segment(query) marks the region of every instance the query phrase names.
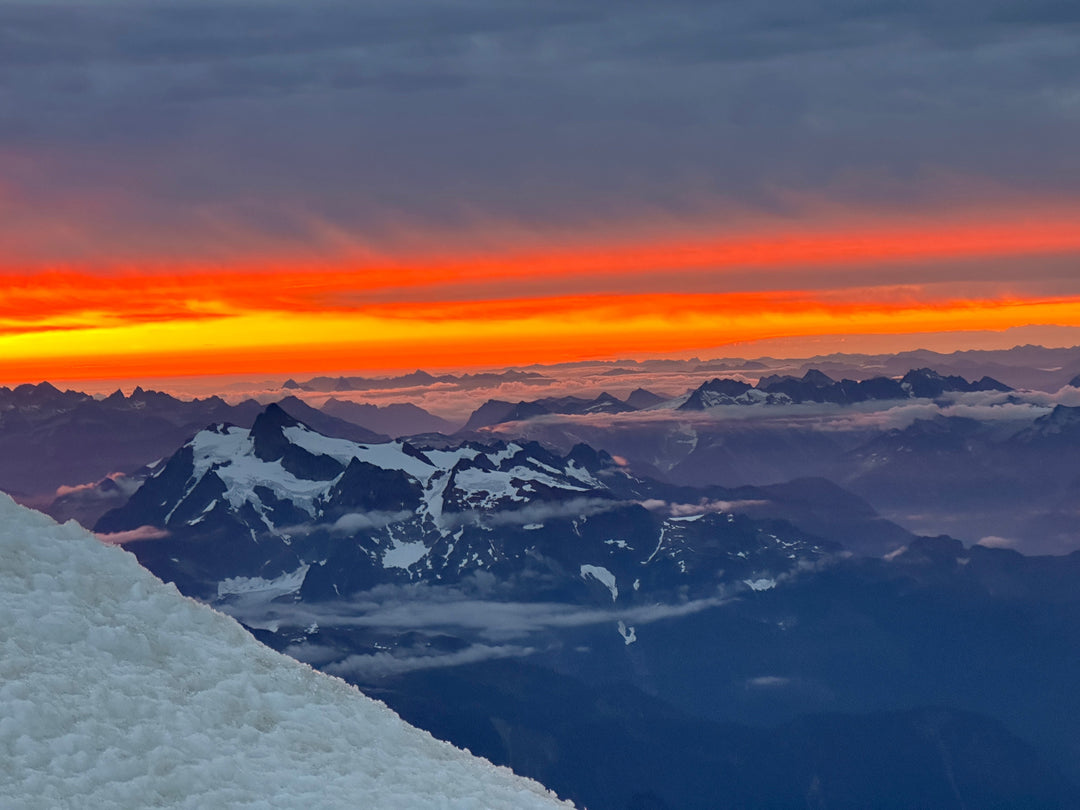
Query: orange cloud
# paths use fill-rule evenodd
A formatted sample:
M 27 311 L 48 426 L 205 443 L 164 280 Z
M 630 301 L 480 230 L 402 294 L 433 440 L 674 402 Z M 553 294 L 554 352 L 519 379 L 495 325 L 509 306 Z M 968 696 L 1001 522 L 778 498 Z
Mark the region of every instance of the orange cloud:
M 971 261 L 1022 257 L 1036 264 L 1047 257 L 1080 253 L 1080 226 L 1065 220 L 986 226 L 883 227 L 847 232 L 773 234 L 709 242 L 627 245 L 486 255 L 344 261 L 307 266 L 274 264 L 143 273 L 130 267 L 95 273 L 69 269 L 37 273 L 6 272 L 0 278 L 0 377 L 7 380 L 262 372 L 268 373 L 530 363 L 691 350 L 766 338 L 845 334 L 903 334 L 956 330 L 1000 330 L 1024 324 L 1080 324 L 1080 290 L 1048 295 L 1038 287 L 1038 272 L 992 284 L 971 281 Z M 898 262 L 918 262 L 932 282 L 916 284 L 874 283 L 885 268 Z M 858 269 L 843 285 L 827 272 L 842 265 Z M 738 292 L 725 291 L 726 280 L 747 269 Z M 673 285 L 676 273 L 701 284 Z M 554 295 L 552 285 L 570 292 Z

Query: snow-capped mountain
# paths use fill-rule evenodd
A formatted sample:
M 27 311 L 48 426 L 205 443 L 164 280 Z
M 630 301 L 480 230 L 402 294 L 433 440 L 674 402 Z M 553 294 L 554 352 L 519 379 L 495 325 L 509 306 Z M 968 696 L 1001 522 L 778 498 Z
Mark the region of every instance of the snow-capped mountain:
M 106 514 L 96 531 L 135 541 L 129 546 L 152 571 L 203 599 L 226 592 L 236 578 L 287 579 L 304 600 L 334 599 L 387 583 L 454 584 L 483 573 L 496 576 L 516 598 L 568 598 L 627 606 L 678 593 L 713 593 L 721 582 L 741 588 L 762 586 L 836 548 L 784 522 L 754 520 L 733 512 L 731 505 L 709 502 L 671 503 L 670 488 L 630 476 L 611 457 L 582 445 L 561 457 L 532 442 L 427 446 L 400 441 L 366 445 L 320 435 L 272 404 L 249 429 L 219 425 L 199 432 L 150 477 L 123 508 Z
M 68 807 L 121 808 L 165 807 L 176 808 L 274 807 L 279 808 L 528 808 L 567 807 L 539 785 L 430 737 L 348 685 L 260 645 L 229 618 L 184 597 L 146 572 L 128 554 L 105 546 L 73 523 L 61 526 L 0 494 L 0 701 L 4 707 L 0 731 L 0 804 L 13 810 Z
M 800 378 L 787 375 L 772 375 L 761 378 L 755 387 L 739 380 L 719 378 L 708 381 L 692 391 L 678 407 L 686 411 L 699 411 L 722 405 L 769 405 L 798 404 L 810 402 L 849 405 L 859 402 L 897 400 L 913 398 L 934 399 L 950 393 L 966 393 L 988 391 L 1009 392 L 1011 388 L 988 376 L 972 383 L 956 375 L 944 376 L 929 368 L 911 369 L 902 378 L 876 377 L 858 381 L 849 379 L 836 380 L 817 369 L 810 369 Z
M 185 401 L 166 394 L 137 387 L 129 396 L 117 391 L 100 400 L 79 391 L 61 391 L 45 381 L 37 385 L 24 384 L 11 389 L 0 386 L 0 489 L 13 494 L 36 499 L 57 494 L 58 487 L 69 488 L 94 482 L 116 473 L 130 473 L 169 453 L 193 433 L 211 423 L 224 422 L 249 426 L 264 407 L 253 399 L 231 405 L 217 396 Z M 286 411 L 325 433 L 357 441 L 384 441 L 386 436 L 315 409 L 296 397 L 287 397 L 279 403 Z

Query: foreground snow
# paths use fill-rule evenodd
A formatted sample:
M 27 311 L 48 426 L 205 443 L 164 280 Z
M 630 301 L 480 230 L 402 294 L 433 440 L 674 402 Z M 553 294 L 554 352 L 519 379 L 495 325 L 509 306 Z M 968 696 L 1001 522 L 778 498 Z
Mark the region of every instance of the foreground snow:
M 431 738 L 343 682 L 321 674 L 259 644 L 234 621 L 184 597 L 143 570 L 129 553 L 102 545 L 73 522 L 62 526 L 0 494 L 0 794 L 4 808 L 311 808 L 536 808 L 562 806 L 542 786 Z

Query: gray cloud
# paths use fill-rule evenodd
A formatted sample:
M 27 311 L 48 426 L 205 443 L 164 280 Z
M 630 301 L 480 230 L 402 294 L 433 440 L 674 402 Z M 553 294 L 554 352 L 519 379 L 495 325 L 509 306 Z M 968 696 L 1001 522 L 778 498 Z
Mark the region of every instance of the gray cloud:
M 608 624 L 614 628 L 620 620 L 628 625 L 639 626 L 695 613 L 723 605 L 734 597 L 722 589 L 715 596 L 671 604 L 659 604 L 622 609 L 610 608 L 584 608 L 570 604 L 506 602 L 474 598 L 452 587 L 407 586 L 385 586 L 345 601 L 293 605 L 229 603 L 221 607 L 240 621 L 304 627 L 316 624 L 321 627 L 358 627 L 388 631 L 455 632 L 471 634 L 488 642 L 502 644 L 545 631 Z
M 584 518 L 626 506 L 628 502 L 599 498 L 574 498 L 561 502 L 540 502 L 530 503 L 520 509 L 494 512 L 466 512 L 459 515 L 448 515 L 443 517 L 451 520 L 456 519 L 466 523 L 481 523 L 488 526 L 537 524 L 556 519 Z
M 525 657 L 536 653 L 536 648 L 511 645 L 495 646 L 479 644 L 454 652 L 419 655 L 395 655 L 385 652 L 362 655 L 352 655 L 324 666 L 323 670 L 333 675 L 363 678 L 378 678 L 426 669 L 449 667 L 505 658 Z
M 48 250 L 128 249 L 131 231 L 155 245 L 220 254 L 243 236 L 323 248 L 335 228 L 378 242 L 403 222 L 453 232 L 461 225 L 495 220 L 532 227 L 576 229 L 635 217 L 655 222 L 709 221 L 740 211 L 792 218 L 816 198 L 849 205 L 944 205 L 983 201 L 987 186 L 1010 194 L 1038 190 L 1077 193 L 1075 144 L 1080 126 L 1080 23 L 1071 4 L 1050 2 L 881 3 L 613 2 L 454 0 L 267 2 L 8 1 L 0 6 L 0 170 L 28 212 L 56 219 L 92 191 L 99 213 L 84 241 Z

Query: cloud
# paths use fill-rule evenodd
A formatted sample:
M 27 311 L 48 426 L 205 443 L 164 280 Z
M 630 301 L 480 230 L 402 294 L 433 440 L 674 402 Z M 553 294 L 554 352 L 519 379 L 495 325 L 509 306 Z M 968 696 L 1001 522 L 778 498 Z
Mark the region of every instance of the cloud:
M 976 545 L 983 546 L 989 548 L 1003 548 L 1008 549 L 1017 547 L 1019 544 L 1018 540 L 999 536 L 989 535 L 983 537 L 977 541 Z
M 136 541 L 164 539 L 169 536 L 169 532 L 154 526 L 144 525 L 132 530 L 112 533 L 96 533 L 97 538 L 106 544 L 115 545 L 121 545 Z
M 361 655 L 350 655 L 342 660 L 327 664 L 321 668 L 329 674 L 363 679 L 380 678 L 421 670 L 465 665 L 490 660 L 525 657 L 537 653 L 536 648 L 511 645 L 495 646 L 479 644 L 454 652 L 402 656 L 384 652 Z
M 406 631 L 473 634 L 487 642 L 505 643 L 553 630 L 609 624 L 614 628 L 620 620 L 629 625 L 640 626 L 696 613 L 724 605 L 736 596 L 722 588 L 713 596 L 669 604 L 648 605 L 622 609 L 582 607 L 570 604 L 514 602 L 477 598 L 455 588 L 411 585 L 407 586 L 383 586 L 350 599 L 325 603 L 288 605 L 280 603 L 247 605 L 239 602 L 221 607 L 240 621 L 274 622 L 280 626 L 308 627 L 314 623 L 321 627 L 353 627 L 394 632 Z
M 332 534 L 349 535 L 364 531 L 383 528 L 390 525 L 408 520 L 417 516 L 411 511 L 399 511 L 395 512 L 379 511 L 352 512 L 341 515 L 330 523 L 308 523 L 292 525 L 278 529 L 283 533 L 289 535 L 308 535 L 318 531 L 327 531 Z
M 674 517 L 683 517 L 716 513 L 728 513 L 739 512 L 756 507 L 768 505 L 769 501 L 761 500 L 736 500 L 732 501 L 718 500 L 709 501 L 704 499 L 697 504 L 669 504 L 669 513 Z
M 57 489 L 54 497 L 58 498 L 76 493 L 81 493 L 100 498 L 112 498 L 116 494 L 100 488 L 103 480 L 110 480 L 117 485 L 123 495 L 129 495 L 139 488 L 142 482 L 123 473 L 115 472 L 109 474 L 102 480 L 71 486 L 62 484 Z
M 349 513 L 341 516 L 328 528 L 331 533 L 351 534 L 360 531 L 376 528 L 380 528 L 415 517 L 414 513 L 410 511 L 390 512 L 375 512 Z
M 465 523 L 479 523 L 487 526 L 536 524 L 555 519 L 573 519 L 587 517 L 625 507 L 634 502 L 629 502 L 598 498 L 573 498 L 567 501 L 530 503 L 520 509 L 494 512 L 473 511 L 443 516 L 449 520 L 455 519 Z
M 524 235 L 545 229 L 656 227 L 695 218 L 704 229 L 733 207 L 792 219 L 816 196 L 860 211 L 864 203 L 911 209 L 923 202 L 944 210 L 958 199 L 981 207 L 987 182 L 1012 199 L 1042 191 L 1076 194 L 1075 176 L 1066 170 L 1075 138 L 1076 19 L 1068 3 L 895 3 L 701 2 L 502 3 L 485 0 L 209 2 L 135 4 L 93 0 L 82 3 L 7 2 L 0 7 L 0 29 L 7 34 L 0 57 L 0 153 L 18 153 L 18 172 L 6 173 L 24 193 L 35 193 L 35 221 L 62 224 L 42 231 L 36 251 L 68 247 L 73 223 L 88 227 L 87 246 L 107 256 L 147 237 L 179 250 L 230 242 L 239 231 L 314 240 L 311 218 L 376 239 L 404 222 L 475 232 L 478 219 L 498 218 Z M 111 237 L 127 215 L 140 224 Z
M 773 689 L 785 687 L 792 683 L 792 679 L 788 677 L 768 675 L 751 678 L 746 683 L 747 688 L 762 689 Z

